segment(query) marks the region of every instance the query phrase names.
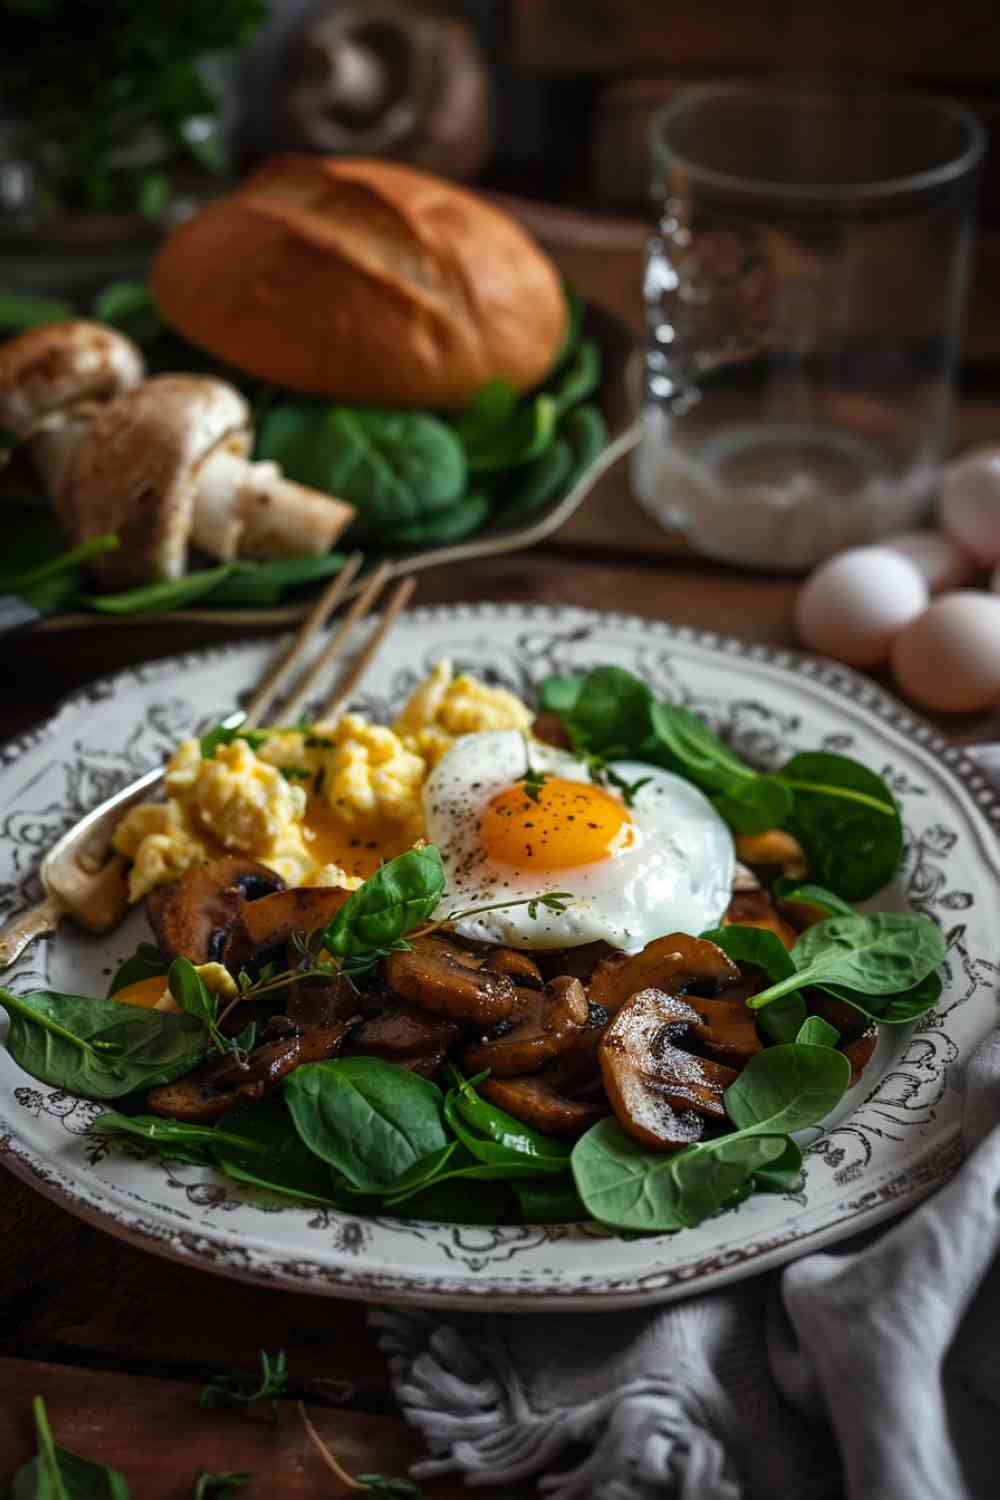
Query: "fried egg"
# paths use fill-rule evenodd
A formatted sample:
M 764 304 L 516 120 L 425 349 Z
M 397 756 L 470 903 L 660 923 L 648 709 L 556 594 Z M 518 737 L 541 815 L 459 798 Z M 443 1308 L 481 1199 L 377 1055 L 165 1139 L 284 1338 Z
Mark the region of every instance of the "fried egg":
M 700 790 L 671 773 L 638 763 L 617 762 L 612 770 L 625 783 L 643 782 L 628 800 L 614 784 L 598 785 L 583 760 L 512 731 L 471 734 L 457 741 L 433 769 L 422 794 L 429 840 L 439 846 L 447 878 L 446 896 L 437 914 L 519 900 L 556 891 L 571 893 L 564 912 L 522 905 L 461 918 L 454 927 L 467 938 L 536 949 L 575 946 L 601 939 L 626 952 L 639 951 L 649 939 L 674 930 L 695 933 L 718 924 L 730 900 L 736 858 L 729 830 Z M 533 787 L 523 779 L 530 765 L 545 778 Z

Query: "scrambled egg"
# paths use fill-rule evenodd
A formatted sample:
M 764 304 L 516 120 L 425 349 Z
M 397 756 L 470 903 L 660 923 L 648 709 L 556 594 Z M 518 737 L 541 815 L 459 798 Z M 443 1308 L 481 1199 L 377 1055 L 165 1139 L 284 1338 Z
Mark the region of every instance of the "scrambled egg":
M 197 738 L 184 739 L 168 762 L 165 781 L 167 801 L 135 807 L 119 822 L 113 846 L 132 861 L 128 892 L 133 903 L 158 886 L 177 878 L 192 864 L 223 852 L 241 852 L 270 867 L 290 885 L 333 885 L 353 889 L 384 859 L 402 852 L 425 834 L 421 792 L 429 771 L 459 736 L 488 730 L 529 728 L 533 715 L 515 695 L 466 675 L 454 676 L 451 663 L 443 660 L 416 689 L 392 729 L 374 724 L 360 714 L 344 714 L 336 723 L 307 730 L 275 730 L 263 742 L 235 739 L 204 759 Z

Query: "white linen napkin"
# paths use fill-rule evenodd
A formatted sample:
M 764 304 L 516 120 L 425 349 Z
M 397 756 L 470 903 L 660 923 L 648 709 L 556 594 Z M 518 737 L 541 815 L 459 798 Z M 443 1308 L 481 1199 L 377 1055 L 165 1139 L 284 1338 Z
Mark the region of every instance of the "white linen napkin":
M 628 1312 L 523 1316 L 456 1314 L 443 1321 L 431 1314 L 377 1310 L 370 1315 L 391 1362 L 396 1393 L 404 1413 L 424 1434 L 431 1456 L 413 1469 L 416 1478 L 461 1471 L 472 1485 L 514 1483 L 535 1476 L 550 1500 L 776 1500 L 994 1500 L 1000 1480 L 1000 1028 L 985 1041 L 965 1070 L 964 1142 L 969 1155 L 954 1180 L 893 1226 L 720 1291 L 664 1307 Z M 1000 746 L 973 752 L 983 768 L 1000 778 Z

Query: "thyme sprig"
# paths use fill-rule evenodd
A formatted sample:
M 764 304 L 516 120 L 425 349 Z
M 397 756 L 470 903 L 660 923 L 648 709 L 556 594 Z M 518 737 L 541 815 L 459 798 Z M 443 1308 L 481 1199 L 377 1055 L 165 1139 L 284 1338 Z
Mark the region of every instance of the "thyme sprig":
M 237 1370 L 215 1374 L 204 1386 L 199 1397 L 199 1405 L 204 1408 L 215 1409 L 220 1407 L 247 1408 L 260 1402 L 270 1402 L 273 1421 L 278 1421 L 278 1401 L 287 1395 L 287 1369 L 285 1352 L 281 1350 L 272 1357 L 265 1349 L 259 1352 L 260 1366 L 259 1375 Z

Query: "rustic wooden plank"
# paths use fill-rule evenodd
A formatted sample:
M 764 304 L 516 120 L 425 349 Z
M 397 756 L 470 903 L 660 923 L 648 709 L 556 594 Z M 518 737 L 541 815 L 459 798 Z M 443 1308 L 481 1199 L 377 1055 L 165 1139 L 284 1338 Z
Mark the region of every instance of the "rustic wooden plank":
M 197 1471 L 254 1470 L 256 1477 L 249 1487 L 234 1493 L 249 1500 L 314 1500 L 334 1493 L 330 1476 L 311 1445 L 292 1402 L 282 1402 L 276 1424 L 266 1414 L 203 1410 L 197 1405 L 197 1387 L 189 1383 L 91 1370 L 83 1371 L 35 1361 L 0 1359 L 0 1467 L 6 1477 L 30 1458 L 35 1451 L 30 1402 L 35 1393 L 43 1396 L 56 1440 L 68 1450 L 121 1470 L 135 1500 L 183 1500 L 191 1495 Z M 350 1473 L 379 1473 L 400 1476 L 424 1453 L 421 1437 L 399 1417 L 341 1412 L 310 1403 L 310 1416 L 323 1439 Z M 460 1482 L 449 1478 L 422 1487 L 426 1500 L 455 1500 L 469 1493 Z M 523 1500 L 537 1492 L 528 1485 L 477 1489 L 483 1500 Z
M 755 68 L 816 72 L 828 68 L 855 69 L 866 75 L 947 79 L 993 79 L 996 70 L 1000 17 L 992 0 L 962 0 L 954 6 L 914 8 L 907 0 L 843 0 L 833 9 L 827 0 L 770 0 L 766 5 L 748 6 L 737 0 L 723 0 L 710 7 L 686 0 L 665 7 L 660 0 L 578 0 L 570 6 L 563 0 L 511 0 L 513 57 L 517 66 L 534 72 L 603 74 L 660 65 L 670 68 L 705 67 L 724 72 Z
M 367 1329 L 364 1304 L 242 1284 L 146 1253 L 84 1224 L 5 1172 L 0 1180 L 0 1352 L 62 1360 L 101 1362 L 202 1377 L 225 1366 L 254 1367 L 260 1349 L 285 1350 L 298 1383 L 336 1403 L 384 1406 L 390 1402 L 387 1370 L 375 1338 Z

